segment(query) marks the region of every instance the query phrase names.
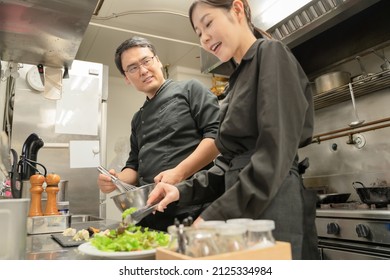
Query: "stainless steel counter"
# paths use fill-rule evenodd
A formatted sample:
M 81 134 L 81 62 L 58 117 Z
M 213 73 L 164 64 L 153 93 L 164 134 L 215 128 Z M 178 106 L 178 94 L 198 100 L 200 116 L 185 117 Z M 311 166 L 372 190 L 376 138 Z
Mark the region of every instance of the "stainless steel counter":
M 26 253 L 25 260 L 73 260 L 82 259 L 86 260 L 97 259 L 101 259 L 99 258 L 91 257 L 79 252 L 77 247 L 63 247 L 59 244 L 51 237 L 51 233 L 47 234 L 28 235 L 26 245 Z M 102 230 L 116 228 L 120 222 L 112 220 L 102 220 L 100 221 L 94 221 L 74 223 L 70 226 L 78 230 L 85 229 L 91 226 Z

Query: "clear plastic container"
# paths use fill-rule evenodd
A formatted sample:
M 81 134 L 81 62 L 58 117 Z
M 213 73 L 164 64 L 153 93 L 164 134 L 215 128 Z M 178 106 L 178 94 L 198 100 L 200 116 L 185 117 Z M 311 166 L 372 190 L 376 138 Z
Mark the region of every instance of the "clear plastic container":
M 255 249 L 270 247 L 275 245 L 275 240 L 273 236 L 272 232 L 275 228 L 275 224 L 273 220 L 254 220 L 246 225 L 248 230 L 247 235 L 247 244 L 248 248 Z

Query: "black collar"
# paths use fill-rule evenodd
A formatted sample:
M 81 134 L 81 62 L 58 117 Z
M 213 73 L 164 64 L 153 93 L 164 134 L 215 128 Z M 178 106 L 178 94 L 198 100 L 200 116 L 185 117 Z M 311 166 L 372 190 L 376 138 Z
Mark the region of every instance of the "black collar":
M 150 101 L 154 98 L 168 86 L 172 81 L 173 80 L 168 79 L 170 80 L 166 80 L 159 88 L 153 97 L 153 98 L 150 99 L 149 97 L 146 97 L 146 101 Z

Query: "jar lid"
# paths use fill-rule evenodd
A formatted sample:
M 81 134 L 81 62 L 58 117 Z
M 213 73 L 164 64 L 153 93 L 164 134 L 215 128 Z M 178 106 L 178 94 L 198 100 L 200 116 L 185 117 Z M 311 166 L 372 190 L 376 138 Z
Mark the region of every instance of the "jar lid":
M 231 224 L 231 223 L 242 224 L 246 224 L 254 220 L 250 218 L 233 218 L 235 219 L 230 219 L 226 220 L 226 223 Z
M 208 221 L 204 221 L 196 225 L 196 228 L 201 229 L 214 229 L 218 226 L 222 224 L 222 225 L 226 224 L 225 221 L 219 220 L 206 220 Z
M 228 223 L 230 224 L 224 223 L 226 224 L 221 224 L 216 226 L 216 230 L 219 235 L 238 235 L 245 234 L 247 230 L 247 228 L 244 224 Z
M 248 231 L 270 231 L 275 229 L 275 222 L 272 220 L 253 220 L 247 224 Z

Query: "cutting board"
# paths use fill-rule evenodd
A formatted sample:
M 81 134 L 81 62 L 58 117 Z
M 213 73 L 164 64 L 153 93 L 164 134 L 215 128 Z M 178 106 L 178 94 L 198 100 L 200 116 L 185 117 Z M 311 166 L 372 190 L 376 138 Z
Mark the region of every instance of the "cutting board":
M 51 237 L 63 247 L 76 247 L 88 241 L 85 240 L 82 240 L 78 241 L 72 240 L 72 236 L 63 236 L 62 232 L 57 234 L 52 234 Z

